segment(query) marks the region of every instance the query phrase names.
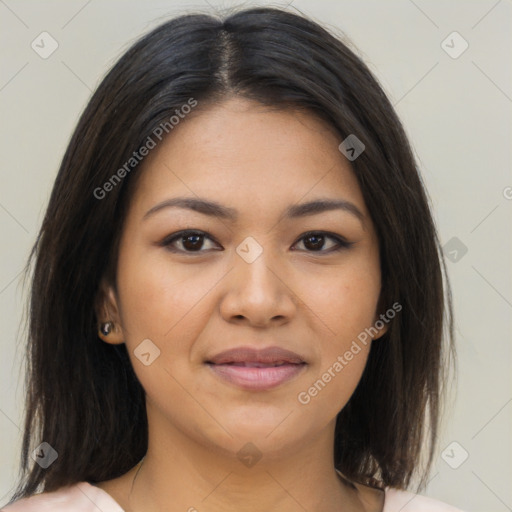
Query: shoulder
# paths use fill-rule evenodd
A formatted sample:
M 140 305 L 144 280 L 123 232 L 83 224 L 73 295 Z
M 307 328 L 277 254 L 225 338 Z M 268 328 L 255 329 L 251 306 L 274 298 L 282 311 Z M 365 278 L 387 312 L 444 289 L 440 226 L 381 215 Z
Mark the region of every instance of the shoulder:
M 61 488 L 56 491 L 37 494 L 26 498 L 21 499 L 1 509 L 1 512 L 90 512 L 124 512 L 122 508 L 117 504 L 111 496 L 101 489 L 90 484 L 84 481 L 70 486 Z
M 383 512 L 464 512 L 459 509 L 434 499 L 404 491 L 391 488 L 386 488 L 385 497 L 385 503 Z

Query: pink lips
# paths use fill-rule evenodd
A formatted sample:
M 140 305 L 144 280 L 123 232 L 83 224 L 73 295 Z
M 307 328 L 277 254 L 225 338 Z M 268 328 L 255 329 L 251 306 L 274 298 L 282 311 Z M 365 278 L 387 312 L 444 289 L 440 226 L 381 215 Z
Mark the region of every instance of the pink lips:
M 296 353 L 277 347 L 272 347 L 258 350 L 248 347 L 240 347 L 222 352 L 205 361 L 215 374 L 224 380 L 244 389 L 251 390 L 265 390 L 273 388 L 289 380 L 301 372 L 306 365 L 305 361 Z

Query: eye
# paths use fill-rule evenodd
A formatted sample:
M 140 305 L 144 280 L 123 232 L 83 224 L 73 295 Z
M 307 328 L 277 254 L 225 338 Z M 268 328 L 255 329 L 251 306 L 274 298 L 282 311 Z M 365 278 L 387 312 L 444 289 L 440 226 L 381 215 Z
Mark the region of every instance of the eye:
M 170 235 L 163 240 L 160 245 L 166 247 L 169 251 L 179 253 L 197 253 L 206 252 L 209 250 L 219 250 L 220 245 L 204 232 L 197 230 L 184 230 Z M 304 234 L 292 247 L 292 250 L 298 250 L 294 248 L 300 241 L 305 249 L 299 249 L 308 252 L 330 253 L 349 248 L 354 243 L 347 241 L 341 236 L 321 231 L 313 231 Z M 210 247 L 205 247 L 205 241 L 210 241 Z
M 207 252 L 204 250 L 204 244 L 206 239 L 216 244 L 213 239 L 203 232 L 196 230 L 185 230 L 171 235 L 165 238 L 160 244 L 160 245 L 164 246 L 169 250 L 173 252 L 182 252 L 189 253 L 196 252 L 196 253 L 203 252 Z
M 341 236 L 321 231 L 313 231 L 302 235 L 299 240 L 306 249 L 307 252 L 318 252 L 329 253 L 349 248 L 354 243 L 347 241 Z M 326 244 L 327 239 L 332 242 Z

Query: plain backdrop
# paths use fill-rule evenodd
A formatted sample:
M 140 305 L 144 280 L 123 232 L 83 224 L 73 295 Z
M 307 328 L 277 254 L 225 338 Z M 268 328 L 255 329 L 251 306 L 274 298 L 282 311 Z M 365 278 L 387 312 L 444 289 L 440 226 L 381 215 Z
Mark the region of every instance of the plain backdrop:
M 512 178 L 511 173 L 512 47 L 511 42 L 512 4 L 510 0 L 453 1 L 427 0 L 360 1 L 294 0 L 288 8 L 308 15 L 351 40 L 391 97 L 413 143 L 432 201 L 453 288 L 457 328 L 458 379 L 449 402 L 436 462 L 425 493 L 469 511 L 512 511 L 512 451 L 511 320 L 512 314 L 511 243 Z M 166 19 L 186 11 L 214 12 L 237 4 L 230 2 L 76 0 L 70 1 L 0 0 L 0 38 L 1 66 L 0 89 L 1 126 L 0 253 L 1 388 L 0 407 L 0 503 L 5 503 L 17 476 L 24 394 L 22 367 L 24 335 L 19 328 L 25 300 L 20 273 L 37 232 L 59 164 L 81 111 L 106 71 L 133 41 Z M 59 47 L 45 59 L 31 45 L 46 31 Z M 246 6 L 265 5 L 284 6 L 287 2 L 245 2 Z

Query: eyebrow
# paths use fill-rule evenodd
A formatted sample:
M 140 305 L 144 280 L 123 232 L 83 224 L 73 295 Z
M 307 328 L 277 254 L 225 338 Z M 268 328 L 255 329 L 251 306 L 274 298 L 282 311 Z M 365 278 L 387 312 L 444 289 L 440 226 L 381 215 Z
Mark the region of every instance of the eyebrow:
M 143 220 L 164 209 L 172 207 L 177 207 L 191 210 L 206 215 L 233 222 L 238 219 L 238 213 L 236 209 L 222 205 L 217 202 L 200 198 L 184 197 L 176 197 L 157 204 L 148 210 L 143 217 Z M 284 218 L 291 219 L 304 217 L 334 210 L 342 210 L 351 214 L 364 223 L 364 215 L 356 205 L 346 200 L 340 199 L 318 199 L 310 202 L 289 206 L 284 214 Z

